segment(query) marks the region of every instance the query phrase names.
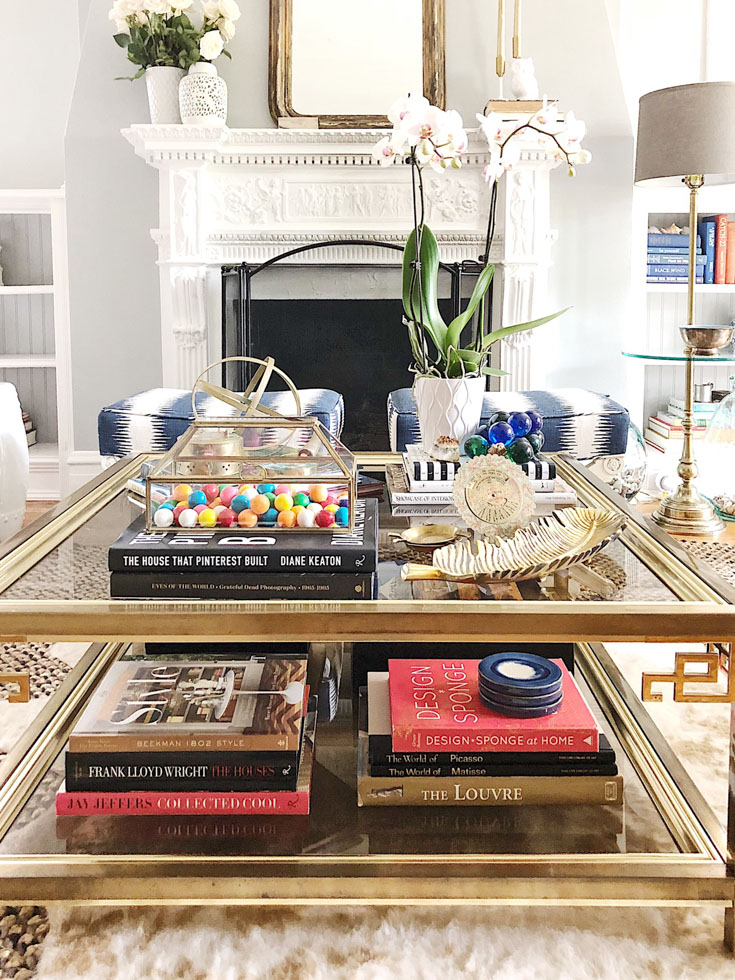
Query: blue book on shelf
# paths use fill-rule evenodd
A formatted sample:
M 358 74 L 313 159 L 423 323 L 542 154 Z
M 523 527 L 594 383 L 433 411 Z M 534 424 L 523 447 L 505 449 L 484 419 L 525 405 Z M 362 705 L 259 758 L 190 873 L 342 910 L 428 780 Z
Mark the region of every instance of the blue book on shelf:
M 704 282 L 707 284 L 714 284 L 715 251 L 716 231 L 716 221 L 715 216 L 702 218 L 699 224 L 700 237 L 703 243 L 705 257 Z
M 648 275 L 646 281 L 648 283 L 673 283 L 686 284 L 688 280 L 686 276 L 673 276 L 669 275 L 663 276 L 656 276 Z M 697 284 L 703 284 L 704 281 L 703 276 L 698 275 L 695 280 Z
M 647 256 L 648 265 L 666 265 L 667 267 L 684 268 L 688 268 L 688 255 L 684 256 L 680 255 L 673 256 L 657 253 L 649 250 Z M 707 260 L 705 255 L 695 255 L 695 265 L 704 267 Z
M 649 253 L 654 252 L 658 254 L 677 255 L 682 256 L 688 256 L 689 251 L 688 246 L 678 247 L 650 246 L 648 248 Z M 697 249 L 698 253 L 701 253 L 701 248 Z
M 688 247 L 689 243 L 689 236 L 680 234 L 656 233 L 648 233 L 647 240 L 648 246 L 653 248 L 664 247 Z M 701 240 L 698 234 L 696 244 L 698 248 L 701 246 Z

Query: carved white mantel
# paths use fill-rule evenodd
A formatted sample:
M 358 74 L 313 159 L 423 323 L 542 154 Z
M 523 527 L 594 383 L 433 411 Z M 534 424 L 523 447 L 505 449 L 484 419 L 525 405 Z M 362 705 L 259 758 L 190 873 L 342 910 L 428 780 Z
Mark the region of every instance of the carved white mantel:
M 208 362 L 208 337 L 221 329 L 208 309 L 206 285 L 208 270 L 243 261 L 258 263 L 302 244 L 348 238 L 403 244 L 413 221 L 409 166 L 382 167 L 372 159 L 372 148 L 383 132 L 364 130 L 240 130 L 176 125 L 136 125 L 122 132 L 141 157 L 159 171 L 159 227 L 151 232 L 158 249 L 161 291 L 161 333 L 164 386 L 189 388 Z M 556 161 L 535 144 L 521 144 L 520 160 L 501 182 L 496 233 L 490 257 L 497 267 L 493 328 L 544 315 L 552 234 L 549 223 L 549 173 Z M 426 171 L 427 220 L 437 237 L 444 262 L 476 259 L 484 249 L 490 194 L 481 174 L 488 160 L 485 140 L 473 131 L 461 171 L 442 174 Z M 394 265 L 400 262 L 400 253 L 377 246 L 370 248 L 340 245 L 299 255 L 298 264 L 348 263 Z M 501 364 L 509 373 L 502 387 L 525 389 L 533 386 L 532 334 L 524 334 L 512 343 L 502 343 Z

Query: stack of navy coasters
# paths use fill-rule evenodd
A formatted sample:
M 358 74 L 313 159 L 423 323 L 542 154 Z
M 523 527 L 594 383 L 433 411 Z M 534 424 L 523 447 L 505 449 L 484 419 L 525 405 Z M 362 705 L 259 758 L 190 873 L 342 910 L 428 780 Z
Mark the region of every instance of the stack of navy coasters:
M 558 665 L 544 658 L 531 654 L 519 652 L 505 652 L 491 655 L 483 659 L 478 665 L 478 681 L 479 695 L 483 704 L 493 711 L 506 716 L 521 718 L 536 718 L 550 715 L 559 710 L 563 699 L 562 672 Z

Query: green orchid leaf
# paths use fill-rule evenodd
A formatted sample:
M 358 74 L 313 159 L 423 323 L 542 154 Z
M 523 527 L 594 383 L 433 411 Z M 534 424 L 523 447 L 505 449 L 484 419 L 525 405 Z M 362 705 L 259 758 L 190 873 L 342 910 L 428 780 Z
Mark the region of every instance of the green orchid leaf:
M 422 325 L 440 354 L 446 354 L 446 326 L 438 308 L 437 287 L 439 264 L 439 253 L 436 238 L 426 224 L 420 230 L 421 246 L 421 267 L 419 276 L 415 277 L 414 263 L 416 259 L 417 249 L 415 228 L 409 235 L 404 252 L 402 275 L 402 294 L 404 310 L 408 319 L 416 323 L 423 321 Z M 419 292 L 421 297 L 421 304 L 419 304 Z
M 456 346 L 459 342 L 462 331 L 474 314 L 479 304 L 487 292 L 494 274 L 494 265 L 487 265 L 480 274 L 474 288 L 467 308 L 449 324 L 447 335 L 447 346 Z
M 493 344 L 506 337 L 538 327 L 560 316 L 572 307 L 568 307 L 560 311 L 535 320 L 513 325 L 494 331 L 486 336 L 481 346 L 481 351 L 486 351 Z
M 508 375 L 508 372 L 501 369 L 494 368 L 488 367 L 481 367 L 481 374 L 488 376 L 495 377 L 503 377 Z

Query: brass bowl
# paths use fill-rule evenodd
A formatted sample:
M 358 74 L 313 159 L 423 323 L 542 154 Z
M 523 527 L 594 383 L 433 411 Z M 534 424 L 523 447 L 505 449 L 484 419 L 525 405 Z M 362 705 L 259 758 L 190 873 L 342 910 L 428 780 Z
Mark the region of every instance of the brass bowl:
M 414 548 L 432 550 L 449 544 L 461 537 L 469 537 L 469 532 L 449 524 L 426 524 L 408 528 L 401 532 L 389 532 L 388 537 L 397 542 L 399 541 Z
M 691 349 L 692 355 L 697 356 L 713 356 L 731 341 L 734 329 L 732 326 L 688 326 L 680 328 L 680 332 L 686 346 Z

